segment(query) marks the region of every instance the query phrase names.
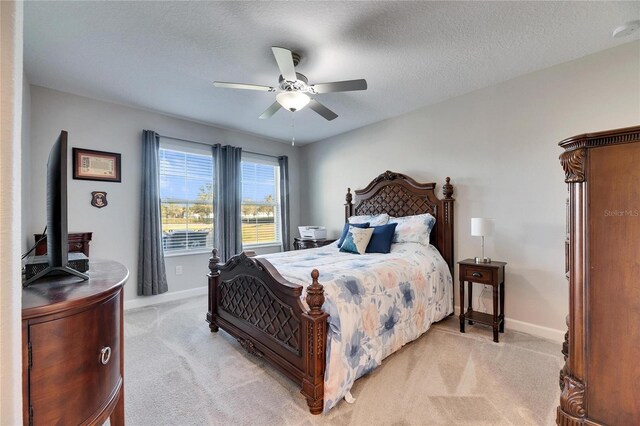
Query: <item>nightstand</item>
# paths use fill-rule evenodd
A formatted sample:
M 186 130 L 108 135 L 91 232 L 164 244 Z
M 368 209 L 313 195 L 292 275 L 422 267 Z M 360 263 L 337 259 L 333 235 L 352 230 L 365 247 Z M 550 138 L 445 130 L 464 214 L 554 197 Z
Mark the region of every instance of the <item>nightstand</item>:
M 459 262 L 460 298 L 460 332 L 465 332 L 465 319 L 471 325 L 475 322 L 491 326 L 493 327 L 493 342 L 499 342 L 499 333 L 504 333 L 504 307 L 505 289 L 504 276 L 505 262 L 493 261 L 489 263 L 476 263 L 474 259 L 467 259 Z M 473 283 L 477 283 L 492 286 L 493 300 L 493 314 L 474 311 L 472 307 L 473 293 Z M 468 284 L 468 306 L 465 313 L 464 301 L 465 299 L 465 292 L 464 288 L 465 280 Z
M 321 247 L 332 243 L 337 240 L 333 239 L 305 239 L 298 237 L 294 237 L 294 249 L 297 250 Z

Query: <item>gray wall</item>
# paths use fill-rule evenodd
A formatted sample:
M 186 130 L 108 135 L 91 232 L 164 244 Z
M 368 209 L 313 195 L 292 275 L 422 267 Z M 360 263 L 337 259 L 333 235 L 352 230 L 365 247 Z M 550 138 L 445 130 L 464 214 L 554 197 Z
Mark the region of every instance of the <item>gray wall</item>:
M 487 256 L 508 262 L 506 281 L 506 316 L 513 320 L 506 325 L 554 338 L 561 338 L 568 309 L 568 293 L 564 270 L 565 209 L 566 187 L 558 157 L 561 151 L 557 145 L 561 139 L 581 133 L 640 124 L 640 42 L 634 42 L 515 79 L 335 137 L 302 147 L 302 168 L 308 171 L 303 182 L 302 215 L 304 224 L 326 225 L 330 235 L 336 236 L 342 227 L 345 187 L 362 188 L 374 177 L 387 169 L 407 174 L 421 181 L 443 183 L 446 176 L 451 176 L 455 191 L 455 259 L 460 260 L 479 255 L 480 240 L 470 236 L 470 217 L 489 217 L 495 219 L 496 234 L 486 240 Z
M 46 220 L 44 199 L 46 178 L 45 173 L 48 154 L 61 129 L 69 131 L 69 164 L 71 164 L 71 147 L 76 147 L 122 153 L 122 183 L 73 180 L 70 171 L 68 193 L 69 215 L 69 231 L 92 231 L 91 258 L 108 258 L 121 262 L 129 268 L 131 276 L 124 292 L 126 301 L 136 298 L 136 288 L 138 245 L 141 149 L 141 130 L 150 129 L 162 134 L 208 143 L 229 144 L 260 153 L 289 156 L 291 191 L 291 226 L 295 231 L 299 223 L 300 172 L 299 163 L 299 149 L 288 144 L 265 139 L 256 136 L 209 126 L 160 114 L 91 99 L 36 86 L 31 86 L 31 211 L 23 205 L 23 214 L 30 214 L 30 228 L 27 232 L 30 243 L 34 240 L 32 234 L 42 231 Z M 184 256 L 168 257 L 166 263 L 170 293 L 206 286 L 208 253 Z M 90 206 L 91 192 L 96 190 L 107 191 L 109 206 L 99 209 Z M 183 266 L 184 274 L 177 277 L 174 269 L 179 265 Z

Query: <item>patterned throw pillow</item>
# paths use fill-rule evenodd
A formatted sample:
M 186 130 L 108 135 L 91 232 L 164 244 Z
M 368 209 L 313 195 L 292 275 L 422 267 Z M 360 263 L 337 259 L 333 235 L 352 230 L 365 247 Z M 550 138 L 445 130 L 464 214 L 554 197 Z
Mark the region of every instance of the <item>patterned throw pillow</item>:
M 350 226 L 352 225 L 361 228 L 368 228 L 370 224 L 369 225 L 369 222 L 354 224 L 345 223 L 345 224 L 337 245 L 339 249 L 341 247 L 347 235 Z
M 345 252 L 357 254 L 364 254 L 373 232 L 373 228 L 360 228 L 353 226 L 349 226 L 349 231 L 340 249 L 341 252 Z
M 369 222 L 371 226 L 378 226 L 388 224 L 390 216 L 385 213 L 381 214 L 373 215 L 369 215 L 351 216 L 349 219 L 349 223 L 353 224 L 360 223 Z
M 419 243 L 423 245 L 429 245 L 430 233 L 435 224 L 436 220 L 430 213 L 425 214 L 395 218 L 390 218 L 389 223 L 398 223 L 394 234 L 393 243 L 411 243 L 409 242 Z

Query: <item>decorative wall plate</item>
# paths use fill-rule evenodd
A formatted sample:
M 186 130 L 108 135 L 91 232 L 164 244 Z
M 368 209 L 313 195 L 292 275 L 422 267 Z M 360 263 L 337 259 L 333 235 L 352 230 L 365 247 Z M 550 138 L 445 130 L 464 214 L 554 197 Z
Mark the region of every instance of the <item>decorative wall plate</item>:
M 102 208 L 108 205 L 107 197 L 107 193 L 103 191 L 94 191 L 93 190 L 92 195 L 91 205 L 98 208 Z

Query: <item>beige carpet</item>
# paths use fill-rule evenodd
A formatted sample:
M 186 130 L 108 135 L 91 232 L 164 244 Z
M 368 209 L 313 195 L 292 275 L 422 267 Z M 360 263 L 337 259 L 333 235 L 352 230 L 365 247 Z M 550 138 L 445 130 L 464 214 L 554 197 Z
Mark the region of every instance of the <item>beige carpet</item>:
M 246 353 L 235 340 L 222 331 L 213 335 L 205 322 L 206 298 L 201 297 L 125 312 L 125 404 L 127 425 L 315 425 L 553 425 L 559 396 L 557 380 L 562 361 L 559 344 L 507 330 L 498 344 L 492 342 L 490 329 L 482 326 L 469 326 L 465 335 L 458 332 L 458 320 L 453 317 L 435 325 L 424 335 L 387 359 L 371 374 L 358 380 L 351 391 L 357 402 L 351 405 L 343 401 L 326 415 L 313 416 L 308 413 L 306 404 L 297 387 L 285 377 L 262 361 Z

